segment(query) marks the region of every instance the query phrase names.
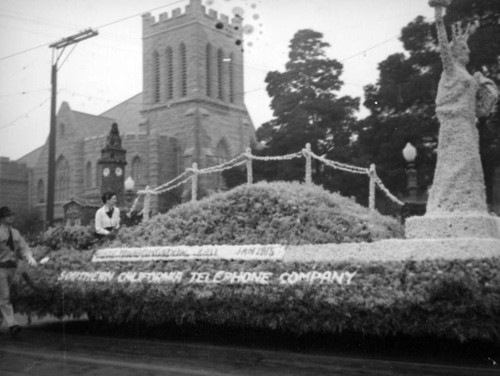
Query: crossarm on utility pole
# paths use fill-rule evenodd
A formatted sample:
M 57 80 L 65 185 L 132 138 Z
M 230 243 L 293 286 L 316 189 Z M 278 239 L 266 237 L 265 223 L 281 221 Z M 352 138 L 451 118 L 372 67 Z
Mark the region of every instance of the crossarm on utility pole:
M 57 42 L 51 44 L 49 47 L 54 49 L 64 49 L 57 58 L 53 54 L 53 60 L 51 70 L 51 101 L 50 124 L 49 141 L 48 160 L 47 195 L 46 218 L 46 226 L 51 227 L 54 221 L 55 182 L 56 178 L 56 163 L 55 159 L 56 149 L 56 106 L 57 100 L 56 96 L 57 92 L 57 72 L 59 59 L 67 46 L 71 45 L 92 37 L 98 35 L 97 31 L 90 29 L 88 29 L 66 38 L 64 38 Z

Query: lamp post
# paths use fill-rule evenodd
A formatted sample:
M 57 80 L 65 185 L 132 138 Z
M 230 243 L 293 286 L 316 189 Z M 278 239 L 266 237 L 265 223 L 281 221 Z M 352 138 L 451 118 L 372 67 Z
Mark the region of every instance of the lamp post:
M 134 190 L 135 186 L 135 182 L 130 176 L 125 180 L 124 185 L 124 187 L 126 192 L 130 192 Z
M 135 192 L 135 182 L 131 176 L 130 176 L 124 181 L 124 185 L 125 195 L 124 194 L 125 200 L 124 207 L 129 207 L 134 199 L 136 193 Z
M 407 179 L 407 190 L 408 194 L 407 201 L 412 202 L 418 201 L 418 188 L 417 173 L 415 164 L 415 160 L 417 156 L 417 151 L 415 147 L 409 142 L 408 142 L 402 152 L 404 158 L 407 163 L 406 173 Z

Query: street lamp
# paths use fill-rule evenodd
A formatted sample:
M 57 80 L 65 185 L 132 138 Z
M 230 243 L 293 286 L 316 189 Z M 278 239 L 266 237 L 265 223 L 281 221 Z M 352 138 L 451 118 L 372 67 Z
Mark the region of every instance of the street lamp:
M 124 182 L 124 187 L 125 191 L 124 194 L 124 198 L 125 202 L 123 203 L 123 207 L 131 207 L 133 202 L 136 195 L 135 188 L 135 182 L 131 176 L 129 176 Z
M 417 176 L 417 172 L 415 166 L 415 160 L 417 156 L 417 151 L 415 147 L 409 142 L 408 142 L 402 152 L 404 158 L 407 163 L 406 173 L 407 177 L 407 181 L 408 201 L 413 201 L 414 203 L 418 199 L 417 195 L 418 187 Z
M 130 192 L 134 190 L 135 186 L 135 182 L 130 176 L 125 180 L 124 185 L 124 187 L 126 192 Z

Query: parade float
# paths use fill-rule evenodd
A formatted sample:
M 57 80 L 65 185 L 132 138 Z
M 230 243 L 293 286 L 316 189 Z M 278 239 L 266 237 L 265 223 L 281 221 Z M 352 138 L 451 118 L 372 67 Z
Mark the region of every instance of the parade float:
M 477 340 L 498 342 L 500 338 L 500 233 L 498 218 L 487 213 L 475 120 L 493 109 L 497 94 L 494 84 L 479 74 L 471 75 L 465 70 L 467 29 L 453 27 L 453 41 L 449 44 L 442 17 L 443 8 L 450 2 L 433 0 L 429 3 L 436 8 L 436 20 L 444 70 L 438 92 L 436 113 L 441 122 L 436 173 L 425 216 L 408 218 L 404 232 L 398 221 L 356 204 L 353 200 L 323 190 L 306 179 L 306 183 L 265 183 L 249 184 L 196 201 L 180 205 L 166 213 L 147 218 L 139 225 L 121 230 L 114 242 L 88 250 L 65 249 L 49 254 L 38 270 L 20 274 L 15 304 L 18 312 L 39 316 L 80 317 L 85 314 L 92 320 L 115 324 L 140 323 L 141 327 L 163 328 L 167 325 L 213 326 L 244 330 L 250 329 L 292 333 L 296 335 L 353 333 L 384 338 L 398 336 L 423 337 L 467 342 Z M 374 171 L 370 169 L 371 182 L 379 184 Z M 193 183 L 199 172 L 193 165 Z M 185 174 L 174 183 L 183 182 Z M 306 157 L 313 154 L 305 149 Z
M 482 248 L 474 254 L 456 248 L 450 253 L 440 253 L 438 239 L 433 247 L 424 243 L 419 249 L 405 248 L 402 228 L 396 220 L 372 212 L 349 199 L 326 191 L 319 187 L 295 183 L 259 183 L 251 186 L 242 186 L 197 202 L 184 204 L 137 226 L 122 230 L 114 242 L 95 250 L 61 250 L 50 254 L 50 258 L 35 271 L 29 270 L 31 285 L 20 277 L 16 302 L 17 311 L 38 316 L 52 315 L 78 318 L 87 313 L 92 320 L 115 324 L 140 324 L 143 328 L 174 325 L 205 326 L 277 331 L 298 334 L 324 334 L 361 333 L 368 336 L 388 337 L 402 335 L 444 338 L 462 341 L 481 339 L 498 340 L 500 304 L 500 260 L 497 247 Z

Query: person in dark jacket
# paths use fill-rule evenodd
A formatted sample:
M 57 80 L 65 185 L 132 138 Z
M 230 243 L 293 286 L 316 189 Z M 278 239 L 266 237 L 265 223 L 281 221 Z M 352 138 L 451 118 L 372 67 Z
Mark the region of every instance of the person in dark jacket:
M 7 207 L 5 206 L 0 208 L 0 310 L 2 315 L 2 319 L 6 322 L 12 337 L 16 337 L 22 329 L 16 321 L 12 304 L 10 300 L 10 292 L 17 266 L 18 261 L 23 257 L 27 260 L 29 265 L 35 267 L 37 264 L 28 245 L 18 231 L 12 227 L 14 218 L 14 213 Z

